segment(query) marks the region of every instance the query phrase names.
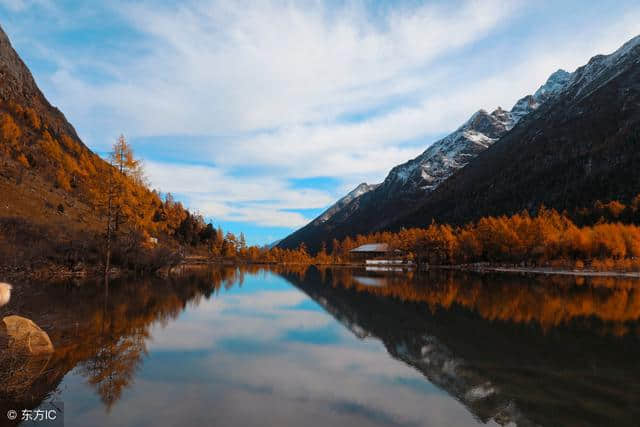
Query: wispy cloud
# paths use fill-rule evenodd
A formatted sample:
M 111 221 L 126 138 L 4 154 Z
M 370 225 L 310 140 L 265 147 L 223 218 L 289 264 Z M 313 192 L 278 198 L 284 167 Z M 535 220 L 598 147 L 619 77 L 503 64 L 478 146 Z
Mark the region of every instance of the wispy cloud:
M 86 103 L 79 111 L 107 110 L 135 135 L 196 134 L 235 134 L 304 124 L 333 122 L 344 114 L 361 113 L 387 104 L 390 97 L 409 94 L 419 89 L 423 90 L 435 82 L 423 68 L 445 53 L 450 54 L 484 36 L 513 12 L 515 3 L 507 7 L 496 2 L 464 2 L 458 7 L 429 5 L 393 10 L 377 20 L 358 2 L 350 2 L 336 9 L 328 8 L 322 1 L 305 4 L 273 1 L 257 3 L 208 1 L 204 2 L 182 2 L 179 6 L 160 7 L 152 2 L 140 2 L 133 5 L 121 5 L 118 9 L 141 36 L 137 43 L 143 54 L 124 57 L 116 70 L 110 62 L 113 58 L 94 55 L 90 59 L 94 67 L 114 70 L 108 82 L 90 81 L 71 67 L 62 67 L 51 78 L 61 89 L 62 99 L 83 95 Z
M 304 225 L 308 219 L 293 210 L 321 208 L 331 202 L 332 197 L 325 192 L 312 189 L 294 189 L 283 180 L 271 177 L 231 177 L 218 168 L 209 166 L 163 163 L 148 161 L 145 166 L 153 185 L 166 191 L 179 194 L 187 198 L 189 204 L 195 207 L 205 216 L 225 219 L 230 221 L 249 222 L 264 226 L 287 227 Z

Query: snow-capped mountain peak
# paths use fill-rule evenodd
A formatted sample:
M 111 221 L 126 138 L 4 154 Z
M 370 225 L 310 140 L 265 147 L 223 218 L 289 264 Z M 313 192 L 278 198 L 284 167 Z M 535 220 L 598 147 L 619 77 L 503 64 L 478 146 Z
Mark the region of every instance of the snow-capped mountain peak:
M 338 212 L 345 206 L 355 199 L 368 192 L 376 188 L 380 184 L 373 184 L 361 183 L 354 189 L 326 210 L 317 218 L 312 222 L 317 223 L 321 223 L 325 222 Z
M 417 157 L 393 168 L 382 184 L 372 185 L 362 183 L 312 221 L 307 227 L 319 227 L 326 223 L 345 221 L 351 214 L 359 209 L 359 201 L 363 195 L 375 192 L 375 197 L 384 200 L 396 197 L 419 197 L 433 190 L 458 170 L 464 167 L 481 153 L 491 146 L 511 129 L 524 117 L 564 89 L 572 75 L 563 70 L 558 70 L 532 95 L 528 95 L 519 100 L 510 111 L 498 107 L 490 113 L 483 109 L 478 110 L 461 126 L 450 134 L 434 143 Z
M 638 63 L 638 50 L 640 50 L 640 35 L 631 39 L 616 51 L 608 55 L 596 55 L 585 65 L 580 67 L 573 73 L 571 78 L 566 87 L 572 89 L 574 100 L 584 96 L 596 89 L 600 86 L 613 79 L 626 70 L 628 67 Z
M 556 96 L 566 88 L 571 81 L 573 74 L 561 69 L 560 69 L 550 75 L 546 82 L 532 95 L 527 95 L 517 101 L 510 112 L 512 120 L 511 128 L 516 125 L 519 120 L 538 108 L 552 98 Z
M 477 110 L 463 125 L 447 136 L 433 144 L 419 156 L 392 169 L 382 185 L 381 190 L 392 192 L 420 192 L 431 191 L 456 171 L 464 166 L 481 152 L 485 150 L 512 128 L 524 117 L 555 96 L 563 90 L 571 80 L 572 74 L 560 69 L 553 73 L 541 87 L 532 95 L 528 95 L 520 99 L 509 112 L 499 107 L 490 113 L 483 109 Z
M 564 89 L 567 85 L 571 78 L 572 74 L 562 69 L 560 69 L 550 75 L 550 76 L 545 83 L 534 93 L 533 98 L 539 102 L 543 102 L 555 95 Z

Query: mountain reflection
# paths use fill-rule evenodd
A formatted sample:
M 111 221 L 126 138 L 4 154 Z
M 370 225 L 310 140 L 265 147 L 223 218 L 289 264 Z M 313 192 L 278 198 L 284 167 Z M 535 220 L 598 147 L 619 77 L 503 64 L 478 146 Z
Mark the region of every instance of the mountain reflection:
M 16 287 L 10 303 L 0 309 L 0 319 L 15 314 L 31 320 L 48 334 L 54 348 L 53 353 L 37 357 L 14 354 L 0 347 L 0 415 L 13 408 L 31 409 L 54 399 L 66 377 L 80 378 L 99 398 L 101 407 L 110 414 L 141 379 L 144 384 L 129 399 L 127 409 L 148 404 L 155 390 L 149 388 L 150 380 L 179 387 L 207 384 L 200 392 L 213 394 L 192 405 L 203 410 L 216 405 L 230 411 L 229 402 L 214 402 L 221 394 L 243 395 L 269 414 L 276 413 L 267 402 L 282 402 L 283 396 L 300 405 L 317 400 L 316 411 L 334 411 L 345 416 L 345 425 L 365 418 L 370 425 L 421 424 L 422 401 L 441 402 L 434 394 L 409 393 L 435 386 L 459 401 L 460 411 L 484 423 L 554 426 L 634 425 L 640 414 L 640 343 L 638 339 L 640 311 L 638 283 L 628 279 L 555 277 L 434 271 L 422 274 L 341 269 L 255 267 L 187 269 L 175 277 L 116 281 L 109 284 L 24 284 Z M 382 343 L 387 351 L 360 348 L 344 340 L 343 335 L 355 343 L 366 338 Z M 348 390 L 332 390 L 332 383 L 347 376 Z M 351 334 L 316 307 L 306 305 L 312 300 L 346 327 Z M 253 283 L 254 289 L 243 291 L 245 278 Z M 142 373 L 144 365 L 151 365 L 145 377 Z M 247 422 L 238 417 L 236 426 Z M 174 363 L 183 363 L 173 373 Z
M 329 270 L 322 273 L 312 269 L 304 274 L 285 274 L 286 278 L 320 304 L 358 337 L 375 337 L 383 342 L 389 354 L 421 371 L 427 378 L 463 403 L 483 422 L 491 420 L 504 424 L 514 421 L 517 425 L 572 426 L 636 425 L 640 414 L 640 344 L 637 338 L 640 310 L 637 281 L 617 279 L 527 276 L 436 271 L 417 276 L 393 274 L 377 275 L 375 282 L 360 279 L 366 272 L 355 273 L 347 270 Z M 382 279 L 387 286 L 379 286 Z

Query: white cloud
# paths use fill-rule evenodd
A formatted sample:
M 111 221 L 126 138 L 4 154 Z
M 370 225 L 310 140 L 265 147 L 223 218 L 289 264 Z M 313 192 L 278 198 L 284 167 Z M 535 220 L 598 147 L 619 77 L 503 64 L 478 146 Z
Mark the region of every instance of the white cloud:
M 403 108 L 374 120 L 364 120 L 358 124 L 343 124 L 338 118 L 346 114 L 357 114 L 386 104 L 390 98 L 425 90 L 446 76 L 442 69 L 422 76 L 415 73 L 440 56 L 478 40 L 509 15 L 514 8 L 470 1 L 456 7 L 427 5 L 416 8 L 398 8 L 376 21 L 357 1 L 332 11 L 320 1 L 305 5 L 276 1 L 256 4 L 210 1 L 163 9 L 146 2 L 124 6 L 123 13 L 137 30 L 147 34 L 148 54 L 130 58 L 110 83 L 94 83 L 80 77 L 72 65 L 65 61 L 51 78 L 57 87 L 64 88 L 63 98 L 84 100 L 73 112 L 102 128 L 122 123 L 129 136 L 240 134 L 230 143 L 209 142 L 188 149 L 199 152 L 198 159 L 220 165 L 219 169 L 148 163 L 152 182 L 162 190 L 188 195 L 191 204 L 204 213 L 221 219 L 254 222 L 258 224 L 297 227 L 310 220 L 290 209 L 324 208 L 340 194 L 290 188 L 287 183 L 290 178 L 329 176 L 348 182 L 379 178 L 388 168 L 417 154 L 422 148 L 402 148 L 397 144 L 442 127 L 444 97 L 417 108 Z M 266 168 L 266 174 L 244 178 L 228 173 L 229 168 Z M 95 67 L 109 71 L 113 66 L 96 57 Z M 271 201 L 260 200 L 267 194 Z
M 398 90 L 406 90 L 421 82 L 411 77 L 398 81 L 398 76 L 425 65 L 442 54 L 472 42 L 488 32 L 511 12 L 512 7 L 499 7 L 498 2 L 464 2 L 461 7 L 429 6 L 393 12 L 381 22 L 373 22 L 366 10 L 354 2 L 338 10 L 329 10 L 322 2 L 300 3 L 274 1 L 257 3 L 208 1 L 164 9 L 147 3 L 126 7 L 123 12 L 137 29 L 151 35 L 150 55 L 130 61 L 130 78 L 104 88 L 115 96 L 135 94 L 136 102 L 125 108 L 136 118 L 142 132 L 199 133 L 249 131 L 334 118 L 339 114 L 363 110 L 366 104 L 377 105 Z
M 64 104 L 77 104 L 64 101 L 82 99 L 84 104 L 73 109 L 90 120 L 104 120 L 94 116 L 95 109 L 105 109 L 133 135 L 196 134 L 234 134 L 264 129 L 280 129 L 301 124 L 331 122 L 342 114 L 358 113 L 387 103 L 389 96 L 403 95 L 427 88 L 436 81 L 437 73 L 424 73 L 423 68 L 444 53 L 450 53 L 480 38 L 509 16 L 514 7 L 505 7 L 497 2 L 464 2 L 461 7 L 429 6 L 395 11 L 376 21 L 355 1 L 337 10 L 329 10 L 321 1 L 304 4 L 271 1 L 254 4 L 209 1 L 186 3 L 167 9 L 148 2 L 120 6 L 124 15 L 135 29 L 147 35 L 140 43 L 146 53 L 125 58 L 116 71 L 109 57 L 93 56 L 90 61 L 97 67 L 112 71 L 113 79 L 106 83 L 89 82 L 67 63 L 52 77 L 55 84 L 64 89 L 60 94 Z M 90 62 L 77 57 L 80 64 Z
M 265 226 L 296 227 L 304 225 L 308 220 L 301 214 L 289 211 L 297 209 L 320 208 L 330 203 L 334 197 L 325 192 L 311 189 L 294 189 L 283 180 L 273 177 L 234 177 L 215 167 L 196 165 L 182 165 L 149 161 L 145 163 L 145 169 L 153 186 L 167 192 L 177 193 L 188 197 L 190 205 L 206 216 L 229 221 L 249 222 Z

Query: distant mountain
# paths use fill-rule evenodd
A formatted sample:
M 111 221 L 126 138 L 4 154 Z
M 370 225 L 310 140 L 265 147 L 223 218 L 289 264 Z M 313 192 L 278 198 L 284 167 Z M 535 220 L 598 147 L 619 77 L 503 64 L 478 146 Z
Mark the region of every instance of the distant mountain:
M 433 144 L 418 157 L 392 169 L 382 185 L 386 193 L 390 196 L 398 193 L 422 195 L 433 190 L 457 170 L 465 166 L 480 153 L 488 148 L 508 131 L 514 127 L 520 120 L 555 95 L 569 79 L 570 74 L 563 70 L 559 70 L 550 76 L 547 82 L 533 95 L 528 95 L 519 100 L 510 111 L 506 111 L 499 107 L 490 114 L 481 109 L 459 128 L 451 134 Z
M 279 247 L 294 248 L 304 241 L 313 250 L 318 249 L 323 241 L 328 243 L 331 239 L 366 232 L 383 227 L 398 214 L 414 208 L 416 203 L 437 188 L 443 182 L 457 171 L 463 168 L 507 133 L 520 121 L 559 93 L 571 79 L 571 74 L 563 70 L 558 70 L 532 95 L 528 95 L 520 99 L 509 112 L 499 107 L 491 113 L 481 109 L 472 115 L 470 119 L 448 136 L 434 143 L 419 156 L 392 169 L 382 184 L 374 185 L 362 184 L 306 226 L 279 242 Z
M 370 185 L 366 183 L 361 183 L 353 190 L 330 207 L 311 223 L 316 226 L 326 222 L 332 218 L 336 213 L 340 212 L 354 200 L 358 198 L 364 194 L 376 189 L 380 184 L 374 184 Z
M 433 219 L 443 222 L 461 223 L 486 215 L 510 214 L 522 209 L 534 210 L 542 204 L 561 210 L 570 210 L 591 205 L 597 200 L 606 201 L 614 199 L 627 202 L 640 192 L 640 66 L 640 36 L 636 36 L 611 55 L 598 55 L 574 72 L 568 81 L 560 86 L 555 95 L 471 163 L 448 179 L 434 191 L 414 205 L 413 209 L 396 215 L 385 223 L 378 223 L 373 227 L 421 226 Z
M 376 184 L 370 185 L 366 183 L 361 183 L 354 189 L 327 209 L 315 219 L 305 226 L 286 238 L 276 242 L 274 246 L 289 248 L 294 248 L 304 242 L 306 244 L 312 240 L 317 243 L 311 249 L 319 249 L 323 241 L 328 242 L 320 237 L 321 235 L 330 231 L 332 225 L 336 220 L 333 218 L 339 214 L 339 222 L 345 222 L 351 214 L 358 211 L 358 202 L 361 196 L 374 190 L 381 184 Z

